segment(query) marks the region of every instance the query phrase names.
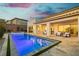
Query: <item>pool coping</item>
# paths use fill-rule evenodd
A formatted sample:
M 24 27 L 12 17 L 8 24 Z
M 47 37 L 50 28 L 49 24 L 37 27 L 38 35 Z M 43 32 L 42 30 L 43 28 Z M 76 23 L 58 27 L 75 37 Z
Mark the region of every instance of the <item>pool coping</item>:
M 11 56 L 18 56 L 18 52 L 17 51 L 16 46 L 12 40 L 10 33 L 9 34 L 10 42 L 10 46 Z
M 7 48 L 7 41 L 6 38 L 1 49 L 0 56 L 6 56 Z
M 7 54 L 6 55 L 7 51 L 7 47 L 8 39 L 8 35 L 7 33 L 6 38 L 3 34 L 4 42 L 1 49 L 0 56 L 6 56 Z
M 43 47 L 40 49 L 36 51 L 34 51 L 27 55 L 29 56 L 29 55 L 33 56 L 37 56 L 42 53 L 46 51 L 52 47 L 53 47 L 59 43 L 61 42 L 56 42 L 48 46 L 44 47 Z M 33 52 L 34 52 L 34 53 L 33 54 Z
M 44 40 L 53 41 L 51 42 L 55 41 L 55 42 L 48 46 L 44 47 L 40 48 L 42 49 L 36 50 L 32 52 L 27 55 L 23 55 L 26 56 L 36 56 L 47 50 L 52 47 L 55 46 L 61 42 L 61 41 L 53 39 L 52 39 L 45 37 L 38 36 L 30 34 L 27 35 L 30 35 L 35 36 L 41 38 L 46 39 Z M 12 41 L 12 39 L 9 33 L 10 39 L 10 43 L 11 41 L 10 46 L 11 47 L 12 47 L 12 44 L 14 47 L 14 51 L 12 51 L 12 48 L 11 49 L 10 47 L 11 51 L 11 56 L 19 56 L 17 52 L 16 46 L 15 45 Z M 23 34 L 28 34 L 26 33 L 25 33 Z M 14 54 L 12 54 L 13 52 Z M 15 52 L 16 53 L 14 53 L 14 52 Z

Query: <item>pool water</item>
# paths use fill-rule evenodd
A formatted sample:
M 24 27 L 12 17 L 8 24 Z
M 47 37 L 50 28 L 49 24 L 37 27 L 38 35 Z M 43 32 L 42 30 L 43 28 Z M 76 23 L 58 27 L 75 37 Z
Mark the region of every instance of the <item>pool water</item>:
M 40 50 L 38 49 L 42 49 L 42 48 L 47 46 L 53 43 L 53 42 L 50 41 L 45 39 L 46 38 L 41 38 L 36 36 L 25 34 L 11 34 L 12 41 L 13 41 L 16 47 L 16 49 L 18 53 L 19 56 L 22 56 L 27 55 L 33 52 L 34 54 L 34 52 Z

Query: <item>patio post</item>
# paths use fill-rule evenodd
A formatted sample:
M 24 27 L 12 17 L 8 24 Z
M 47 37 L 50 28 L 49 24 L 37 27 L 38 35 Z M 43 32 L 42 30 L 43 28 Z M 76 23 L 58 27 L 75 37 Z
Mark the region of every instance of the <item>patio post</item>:
M 51 23 L 47 22 L 47 36 L 50 36 L 51 32 L 50 34 L 50 24 Z
M 33 27 L 33 33 L 36 34 L 37 34 L 36 24 L 34 24 Z
M 79 38 L 79 15 L 78 17 L 78 40 Z
M 29 33 L 29 27 L 27 23 L 27 33 Z

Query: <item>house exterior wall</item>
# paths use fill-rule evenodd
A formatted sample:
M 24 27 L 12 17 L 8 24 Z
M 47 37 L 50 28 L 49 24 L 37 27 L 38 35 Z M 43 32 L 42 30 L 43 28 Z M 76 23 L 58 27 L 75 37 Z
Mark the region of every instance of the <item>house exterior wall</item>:
M 7 24 L 6 27 L 7 31 L 13 31 L 13 32 L 17 31 L 17 25 L 13 24 Z
M 23 20 L 24 19 L 15 18 L 11 20 L 7 22 L 7 23 L 6 27 L 7 31 L 26 31 L 27 33 L 27 21 Z
M 19 25 L 27 25 L 27 22 L 26 21 L 18 20 L 16 18 L 16 24 Z

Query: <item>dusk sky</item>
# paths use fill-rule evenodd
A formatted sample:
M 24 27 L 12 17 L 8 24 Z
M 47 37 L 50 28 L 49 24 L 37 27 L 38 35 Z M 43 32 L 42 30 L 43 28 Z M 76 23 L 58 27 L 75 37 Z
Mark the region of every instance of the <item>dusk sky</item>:
M 1 19 L 10 20 L 16 17 L 18 18 L 22 18 L 23 19 L 28 20 L 32 17 L 36 18 L 37 19 L 41 19 L 49 15 L 59 12 L 61 12 L 67 9 L 74 7 L 79 6 L 79 4 L 75 3 L 67 4 L 69 3 L 65 4 L 67 3 L 45 3 L 47 4 L 43 3 L 39 3 L 38 5 L 38 3 L 36 4 L 32 3 L 34 4 L 30 3 L 0 3 L 0 17 Z

